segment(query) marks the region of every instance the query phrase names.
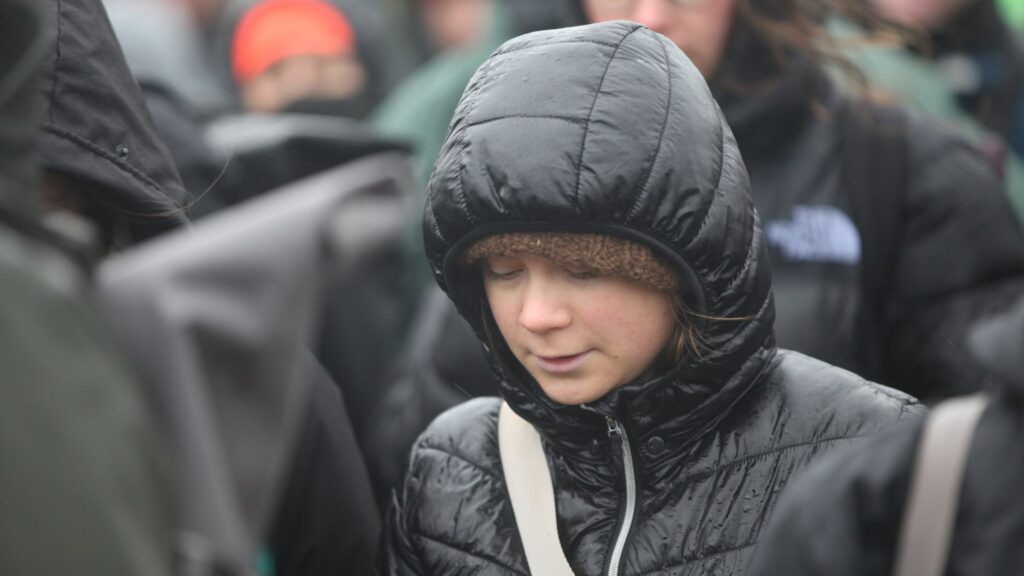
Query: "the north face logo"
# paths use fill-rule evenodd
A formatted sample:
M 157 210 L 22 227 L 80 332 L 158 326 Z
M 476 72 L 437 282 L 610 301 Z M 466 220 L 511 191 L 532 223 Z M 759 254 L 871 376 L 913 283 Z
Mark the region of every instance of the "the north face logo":
M 858 230 L 847 214 L 834 207 L 828 206 L 798 206 L 793 207 L 791 220 L 772 221 L 765 224 L 765 232 L 769 243 L 779 249 L 786 260 L 855 264 L 861 261 L 861 240 Z

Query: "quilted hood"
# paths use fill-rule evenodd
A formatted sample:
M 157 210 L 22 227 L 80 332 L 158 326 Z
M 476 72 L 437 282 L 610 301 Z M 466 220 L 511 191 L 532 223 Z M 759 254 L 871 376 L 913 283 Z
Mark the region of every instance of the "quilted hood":
M 749 195 L 749 182 L 736 142 L 700 73 L 672 42 L 637 24 L 619 21 L 528 34 L 505 43 L 479 68 L 461 99 L 429 185 L 423 223 L 426 252 L 435 278 L 480 337 L 490 318 L 478 273 L 459 266 L 460 255 L 479 238 L 507 231 L 570 231 L 608 234 L 643 243 L 681 272 L 683 297 L 691 308 L 708 318 L 699 325 L 707 351 L 652 379 L 628 383 L 590 406 L 602 414 L 650 425 L 673 421 L 676 433 L 691 435 L 717 421 L 752 384 L 774 354 L 770 270 L 758 219 Z M 604 422 L 582 408 L 552 403 L 505 347 L 489 352 L 509 404 L 550 438 L 573 429 L 592 430 Z M 641 403 L 656 409 L 633 410 Z

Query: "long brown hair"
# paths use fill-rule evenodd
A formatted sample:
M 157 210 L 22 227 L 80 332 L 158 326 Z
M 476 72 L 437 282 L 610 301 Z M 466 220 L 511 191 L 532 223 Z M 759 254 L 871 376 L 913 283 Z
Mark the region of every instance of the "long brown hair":
M 869 87 L 865 75 L 844 55 L 852 45 L 895 45 L 920 44 L 921 38 L 895 25 L 884 22 L 874 11 L 867 0 L 738 0 L 723 63 L 710 82 L 720 88 L 738 94 L 755 94 L 770 87 L 792 67 L 808 63 L 842 72 L 854 87 L 866 93 Z M 840 39 L 826 28 L 825 21 L 832 16 L 838 16 L 862 28 L 863 34 Z

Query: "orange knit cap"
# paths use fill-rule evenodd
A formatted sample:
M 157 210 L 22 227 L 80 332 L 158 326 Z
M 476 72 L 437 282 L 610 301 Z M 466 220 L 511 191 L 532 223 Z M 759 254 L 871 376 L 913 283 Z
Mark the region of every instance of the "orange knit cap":
M 233 71 L 237 81 L 243 83 L 264 73 L 269 67 L 286 58 L 302 55 L 322 55 L 326 56 L 350 54 L 355 50 L 355 35 L 351 26 L 340 10 L 321 0 L 265 0 L 249 10 L 240 21 L 233 38 Z

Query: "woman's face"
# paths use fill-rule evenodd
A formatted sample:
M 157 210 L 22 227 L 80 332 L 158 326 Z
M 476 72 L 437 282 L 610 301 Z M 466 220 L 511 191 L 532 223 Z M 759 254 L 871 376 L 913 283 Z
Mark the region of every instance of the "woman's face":
M 513 354 L 536 380 L 549 398 L 561 404 L 576 405 L 593 401 L 641 375 L 657 358 L 674 332 L 675 322 L 668 294 L 618 278 L 596 275 L 588 269 L 565 267 L 540 256 L 489 257 L 482 265 L 485 291 L 497 326 Z
M 622 19 L 636 22 L 664 35 L 678 46 L 691 60 L 706 79 L 711 78 L 722 59 L 731 25 L 736 0 L 582 0 L 590 22 L 599 22 Z

